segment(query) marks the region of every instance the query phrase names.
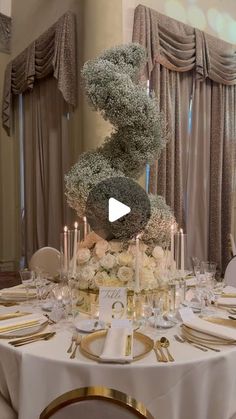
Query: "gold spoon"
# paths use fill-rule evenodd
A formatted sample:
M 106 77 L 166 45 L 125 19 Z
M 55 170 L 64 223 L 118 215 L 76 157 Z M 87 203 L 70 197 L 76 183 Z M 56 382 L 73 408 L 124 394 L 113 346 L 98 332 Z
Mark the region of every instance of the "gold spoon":
M 165 337 L 161 337 L 160 339 L 160 343 L 162 347 L 166 349 L 167 354 L 168 358 L 169 361 L 172 362 L 174 361 L 174 359 L 170 353 L 168 348 L 170 344 L 169 340 Z
M 168 362 L 168 361 L 162 349 L 162 346 L 160 340 L 157 340 L 155 344 L 156 348 L 159 349 L 161 356 L 161 362 Z

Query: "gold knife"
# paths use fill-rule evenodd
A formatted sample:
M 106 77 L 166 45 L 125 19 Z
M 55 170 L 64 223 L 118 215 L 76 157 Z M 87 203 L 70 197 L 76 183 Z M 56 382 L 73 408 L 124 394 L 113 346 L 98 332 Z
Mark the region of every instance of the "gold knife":
M 18 342 L 13 345 L 12 343 L 12 346 L 17 347 L 32 343 L 42 340 L 48 340 L 52 338 L 56 333 L 57 332 L 51 332 L 49 333 L 48 334 L 44 336 L 34 337 L 36 338 L 31 338 L 30 340 L 22 342 Z
M 126 340 L 126 345 L 125 356 L 127 356 L 131 355 L 131 349 L 132 337 L 131 335 L 127 335 Z
M 19 338 L 14 340 L 10 340 L 8 343 L 12 345 L 14 345 L 18 343 L 22 343 L 39 337 L 45 337 L 52 332 L 45 332 L 43 333 L 37 333 L 33 334 L 30 336 L 22 338 Z

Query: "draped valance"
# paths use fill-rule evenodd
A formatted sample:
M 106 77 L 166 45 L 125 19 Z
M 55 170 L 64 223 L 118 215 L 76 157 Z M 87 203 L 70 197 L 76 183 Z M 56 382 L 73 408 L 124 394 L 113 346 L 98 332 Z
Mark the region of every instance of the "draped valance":
M 58 87 L 61 92 L 64 99 L 69 105 L 76 106 L 77 98 L 77 80 L 76 57 L 76 27 L 75 16 L 70 12 L 66 12 L 59 20 L 28 47 L 7 65 L 5 72 L 5 76 L 2 107 L 2 123 L 9 136 L 11 125 L 12 103 L 12 95 L 17 95 L 22 93 L 29 89 L 33 89 L 35 82 L 50 75 L 56 78 Z
M 5 15 L 1 13 L 0 14 L 0 51 L 8 53 L 10 52 L 11 30 L 11 17 Z
M 135 10 L 134 19 L 133 38 L 133 42 L 137 42 L 144 46 L 147 50 L 148 57 L 146 68 L 146 76 L 149 77 L 156 62 L 172 70 L 176 71 L 183 72 L 195 69 L 197 78 L 201 80 L 207 78 L 223 84 L 232 85 L 236 84 L 236 46 L 228 43 L 190 26 L 169 17 L 161 14 L 156 11 L 139 4 Z

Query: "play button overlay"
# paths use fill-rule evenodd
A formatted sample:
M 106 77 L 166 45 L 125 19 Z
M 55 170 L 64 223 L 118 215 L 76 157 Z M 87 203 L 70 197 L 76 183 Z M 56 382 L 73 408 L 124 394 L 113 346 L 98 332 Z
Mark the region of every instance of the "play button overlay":
M 146 225 L 150 217 L 150 202 L 147 194 L 141 186 L 131 179 L 123 177 L 115 177 L 106 179 L 95 186 L 91 191 L 88 197 L 86 205 L 86 210 L 85 214 L 92 230 L 101 237 L 108 240 L 115 238 L 119 240 L 128 240 L 133 238 L 138 234 L 142 232 Z
M 109 221 L 112 222 L 113 222 L 117 220 L 127 214 L 130 213 L 131 209 L 126 205 L 119 201 L 114 198 L 109 198 L 109 209 L 108 207 Z

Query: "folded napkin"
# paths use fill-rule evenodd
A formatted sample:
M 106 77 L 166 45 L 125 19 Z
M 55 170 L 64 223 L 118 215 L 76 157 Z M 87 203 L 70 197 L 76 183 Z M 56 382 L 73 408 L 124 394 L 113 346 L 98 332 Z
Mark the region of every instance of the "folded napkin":
M 197 331 L 201 332 L 217 337 L 225 339 L 235 340 L 236 342 L 236 330 L 233 329 L 229 327 L 211 323 L 198 317 L 189 309 L 181 309 L 180 312 L 183 322 L 184 325 L 189 327 Z
M 39 314 L 30 314 L 18 319 L 20 318 L 14 318 L 6 320 L 2 320 L 0 326 L 0 334 L 2 333 L 6 333 L 6 329 L 9 328 L 13 328 L 15 325 L 17 329 L 20 325 L 24 326 L 25 324 L 26 323 L 36 321 L 34 322 L 38 322 L 38 324 L 40 324 L 46 321 L 46 318 L 43 316 Z
M 113 327 L 108 329 L 102 352 L 100 356 L 101 360 L 109 362 L 115 362 L 122 363 L 131 362 L 133 358 L 133 332 L 131 328 L 127 327 Z
M 236 306 L 236 296 L 235 298 L 231 297 L 224 297 L 223 295 L 217 299 L 217 304 L 219 305 L 232 307 L 230 306 Z
M 27 293 L 25 288 L 23 285 L 19 285 L 10 288 L 6 288 L 0 291 L 0 298 L 1 296 L 5 297 L 14 298 L 20 297 L 23 298 L 27 296 Z M 34 290 L 30 289 L 28 295 L 29 297 L 33 297 L 36 296 L 36 290 Z

